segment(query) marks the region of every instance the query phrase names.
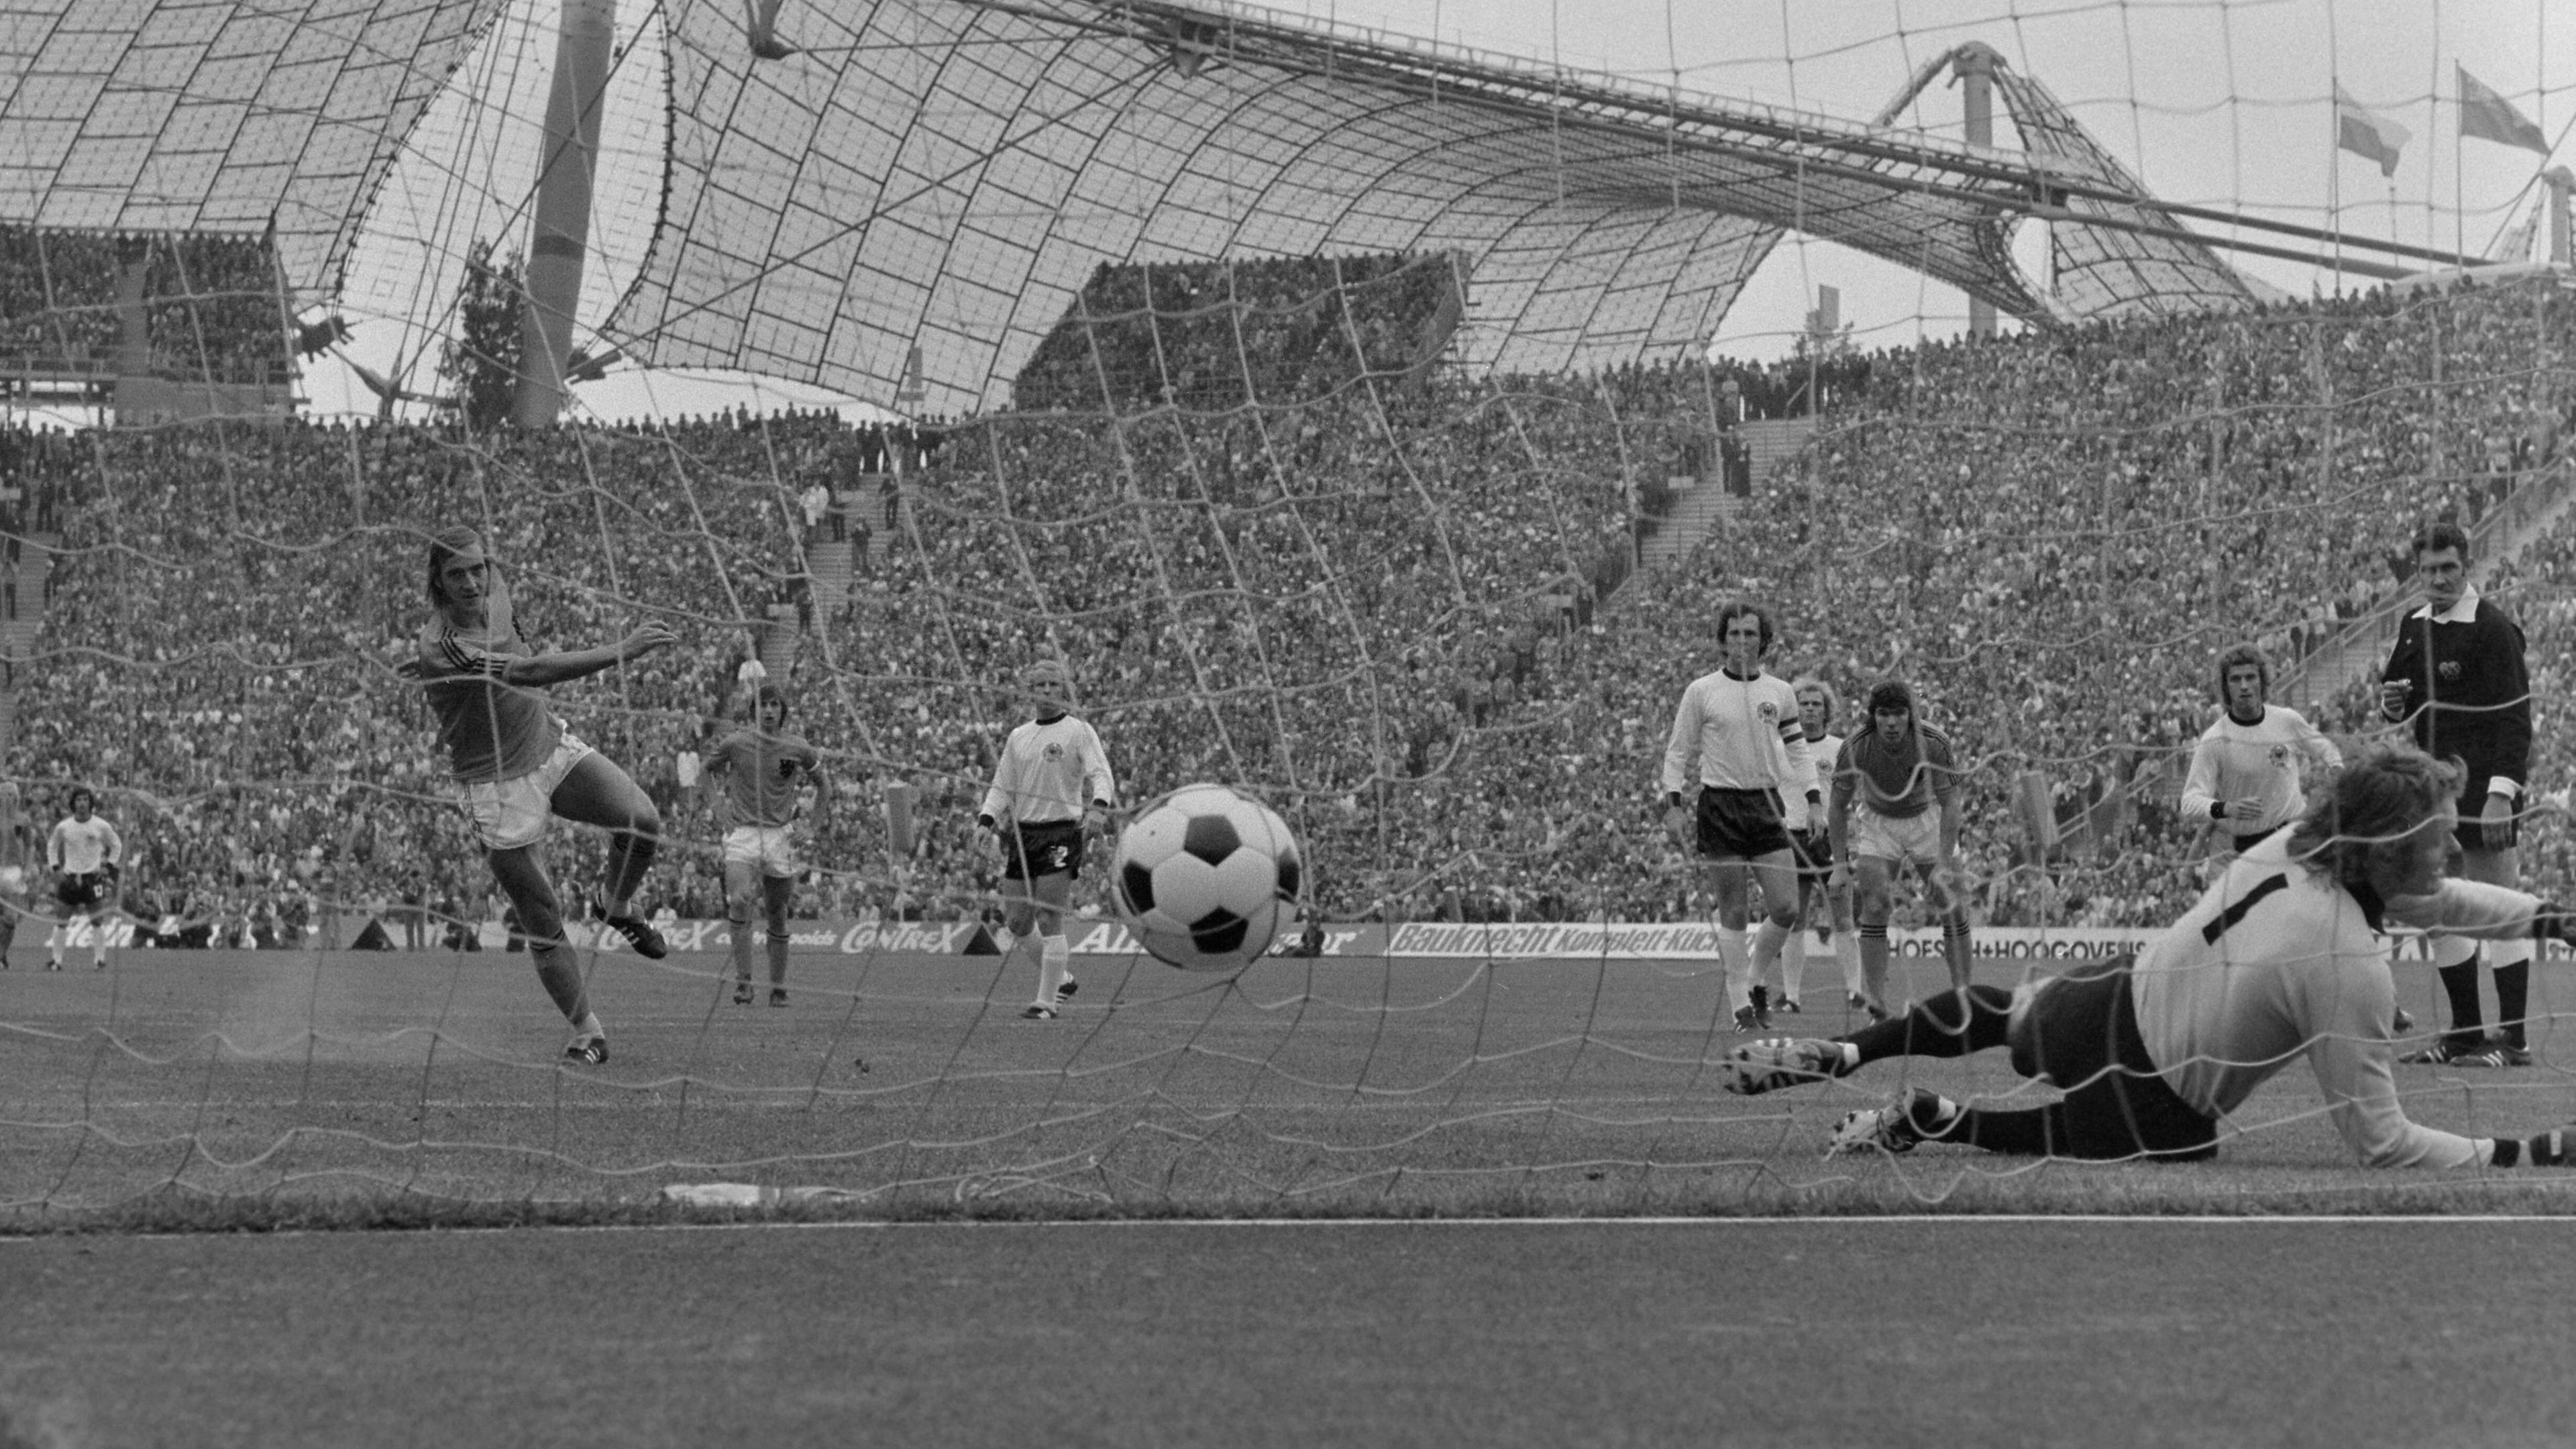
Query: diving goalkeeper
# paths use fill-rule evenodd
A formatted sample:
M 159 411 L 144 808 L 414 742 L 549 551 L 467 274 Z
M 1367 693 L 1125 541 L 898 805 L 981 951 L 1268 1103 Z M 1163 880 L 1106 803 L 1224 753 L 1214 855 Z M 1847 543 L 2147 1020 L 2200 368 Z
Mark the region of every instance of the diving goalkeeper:
M 2387 1167 L 2576 1166 L 2576 1128 L 2524 1138 L 2470 1138 L 2412 1123 L 2403 1114 L 2392 1077 L 2394 988 L 2382 928 L 2391 922 L 2485 939 L 2576 938 L 2576 921 L 2516 889 L 2444 878 L 2460 782 L 2456 769 L 2408 747 L 2376 751 L 2351 764 L 2294 827 L 2244 851 L 2175 924 L 2139 953 L 2006 990 L 1984 985 L 1934 997 L 1901 1016 L 1834 1040 L 1768 1039 L 1736 1049 L 1728 1089 L 1747 1095 L 1848 1074 L 1868 1062 L 1898 1056 L 1956 1057 L 2008 1045 L 2015 1070 L 2062 1089 L 2061 1102 L 2011 1110 L 1967 1106 L 1918 1088 L 1890 1106 L 1849 1114 L 1836 1129 L 1830 1150 L 1909 1150 L 1923 1141 L 1959 1143 L 2002 1153 L 2084 1159 L 2206 1159 L 2216 1153 L 2221 1120 L 2270 1077 L 2304 1055 L 2322 1088 L 2336 1126 L 2363 1164 Z

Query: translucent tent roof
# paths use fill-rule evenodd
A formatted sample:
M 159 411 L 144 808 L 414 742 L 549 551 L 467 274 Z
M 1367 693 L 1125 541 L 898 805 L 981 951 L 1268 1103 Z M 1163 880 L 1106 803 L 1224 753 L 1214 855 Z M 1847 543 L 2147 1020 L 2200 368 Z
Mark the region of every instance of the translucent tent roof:
M 282 259 L 298 289 L 326 290 L 355 238 L 368 201 L 424 107 L 508 0 L 306 0 L 259 4 L 231 0 L 0 0 L 0 221 L 102 232 L 192 231 L 260 235 L 274 222 Z
M 1672 354 L 1704 344 L 1782 232 L 1792 228 L 1919 270 L 2023 318 L 2041 321 L 2242 304 L 2246 284 L 2170 221 L 2037 83 L 1988 60 L 2027 152 L 1974 147 L 1888 126 L 1948 58 L 1925 65 L 1871 123 L 1708 98 L 1239 7 L 1132 0 L 856 0 L 784 7 L 778 58 L 756 57 L 742 0 L 663 0 L 670 110 L 661 213 L 637 280 L 598 329 L 631 359 L 656 366 L 735 368 L 889 402 L 918 347 L 926 411 L 952 414 L 1007 404 L 1009 382 L 1099 263 L 1347 252 L 1461 252 L 1471 265 L 1470 309 L 1457 341 L 1469 367 L 1548 372 Z M 427 103 L 510 0 L 0 0 L 0 220 L 85 229 L 274 232 L 293 285 L 332 291 L 368 205 Z M 2057 224 L 2053 292 L 2013 262 L 2010 226 L 2043 205 Z
M 2000 152 L 1886 128 L 1938 66 L 1925 67 L 1873 124 L 1656 91 L 1253 10 L 1126 0 L 920 0 L 787 10 L 779 29 L 800 53 L 756 60 L 734 0 L 669 0 L 673 143 L 664 223 L 640 277 L 605 330 L 633 356 L 662 365 L 733 365 L 887 400 L 917 345 L 929 411 L 960 412 L 1006 403 L 1008 382 L 1099 262 L 1454 249 L 1471 258 L 1473 287 L 1460 342 L 1470 367 L 1552 372 L 1702 346 L 1782 231 L 1789 227 L 1909 266 L 2034 321 L 2243 303 L 2244 284 L 2199 244 L 2068 222 L 2056 293 L 2047 294 L 2012 261 L 2008 224 L 2049 186 L 2096 193 L 2094 215 L 2156 222 L 2127 201 L 2138 187 L 2037 85 L 1998 85 L 2037 154 Z

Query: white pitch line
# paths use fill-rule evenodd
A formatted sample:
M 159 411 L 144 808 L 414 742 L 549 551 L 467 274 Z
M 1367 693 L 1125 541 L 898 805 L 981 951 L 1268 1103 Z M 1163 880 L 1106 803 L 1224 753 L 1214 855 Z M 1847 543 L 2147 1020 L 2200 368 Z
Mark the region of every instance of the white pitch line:
M 440 1237 L 538 1233 L 585 1234 L 648 1234 L 672 1232 L 826 1231 L 923 1231 L 992 1232 L 1011 1229 L 1056 1231 L 1179 1228 L 1204 1230 L 1277 1229 L 1478 1229 L 1528 1227 L 1563 1229 L 1660 1228 L 1747 1229 L 1767 1227 L 2032 1225 L 2251 1227 L 2530 1225 L 2565 1226 L 2568 1216 L 2547 1214 L 2309 1214 L 2283 1215 L 2053 1214 L 1920 1214 L 1723 1217 L 1711 1216 L 1464 1218 L 1166 1218 L 941 1222 L 867 1220 L 706 1222 L 441 1228 Z M 366 1237 L 367 1229 L 287 1229 L 259 1234 L 264 1239 Z M 112 1235 L 131 1241 L 202 1239 L 205 1233 L 146 1232 Z M 59 1234 L 0 1234 L 0 1247 L 55 1241 Z

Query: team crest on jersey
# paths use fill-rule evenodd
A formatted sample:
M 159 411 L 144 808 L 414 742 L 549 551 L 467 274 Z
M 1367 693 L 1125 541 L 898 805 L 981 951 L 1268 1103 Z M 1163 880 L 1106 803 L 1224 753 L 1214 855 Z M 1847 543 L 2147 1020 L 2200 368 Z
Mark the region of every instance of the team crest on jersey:
M 1064 754 L 1063 746 L 1058 742 L 1050 741 L 1044 746 L 1043 757 L 1050 762 L 1060 760 Z
M 2448 682 L 2457 682 L 2461 672 L 2461 665 L 2459 660 L 2443 660 L 2438 662 L 2435 672 L 2438 679 Z
M 2268 749 L 2268 759 L 2275 768 L 2287 768 L 2290 760 L 2290 754 L 2288 746 L 2276 743 Z
M 1757 706 L 1757 714 L 1760 719 L 1767 724 L 1776 724 L 1779 717 L 1779 710 L 1776 702 L 1764 701 Z

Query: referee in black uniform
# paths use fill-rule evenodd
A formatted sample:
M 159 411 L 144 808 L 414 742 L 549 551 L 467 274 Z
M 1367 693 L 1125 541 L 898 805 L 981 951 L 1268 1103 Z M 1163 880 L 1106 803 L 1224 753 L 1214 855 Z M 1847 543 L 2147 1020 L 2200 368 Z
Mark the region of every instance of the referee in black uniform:
M 2533 733 L 2523 632 L 2506 613 L 2467 584 L 2470 542 L 2458 524 L 2444 520 L 2423 527 L 2413 538 L 2414 560 L 2427 602 L 2403 619 L 2383 676 L 2380 707 L 2388 721 L 2410 723 L 2416 743 L 2433 758 L 2458 760 L 2466 775 L 2458 807 L 2462 878 L 2512 888 L 2518 879 L 2517 824 Z M 2500 1034 L 2491 1039 L 2484 1034 L 2477 976 L 2478 943 L 2464 937 L 2436 935 L 2429 942 L 2451 1013 L 2450 1028 L 2431 1046 L 2403 1060 L 2474 1067 L 2530 1066 L 2526 1032 L 2532 942 L 2516 941 L 2491 945 Z

